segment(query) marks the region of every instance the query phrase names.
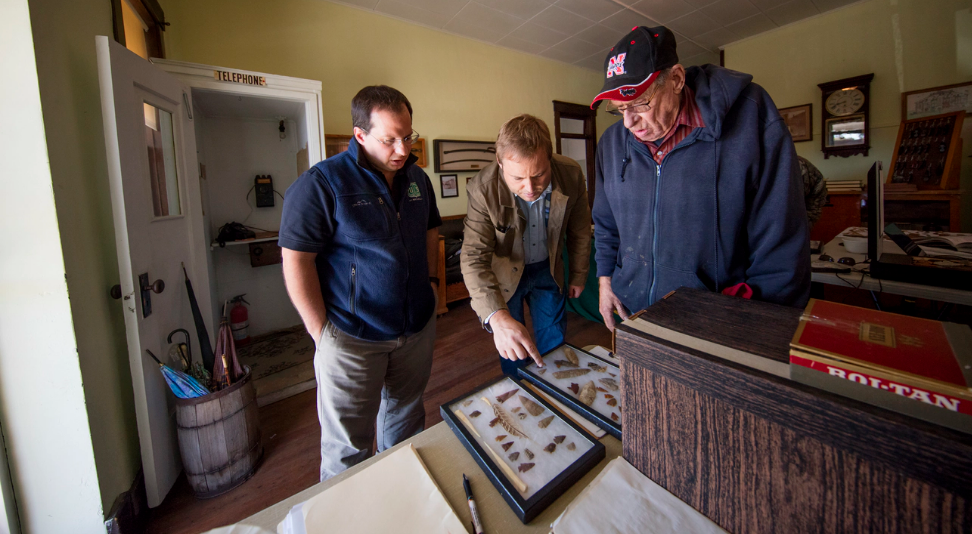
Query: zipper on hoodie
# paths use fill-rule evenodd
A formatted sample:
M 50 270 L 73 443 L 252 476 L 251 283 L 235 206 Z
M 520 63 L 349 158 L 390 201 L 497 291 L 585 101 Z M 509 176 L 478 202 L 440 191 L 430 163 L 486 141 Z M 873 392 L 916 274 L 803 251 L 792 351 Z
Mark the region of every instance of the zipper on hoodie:
M 657 239 L 658 211 L 661 169 L 664 159 L 661 165 L 656 163 L 656 182 L 655 187 L 652 218 L 653 218 L 652 251 L 652 266 L 651 270 L 652 274 L 652 278 L 649 290 L 649 303 L 654 302 L 654 291 L 656 279 L 656 271 L 655 267 L 656 263 Z
M 351 287 L 349 299 L 349 308 L 352 315 L 356 314 L 355 313 L 355 305 L 356 283 L 356 264 L 352 263 L 351 266 L 351 281 L 350 285 Z
M 688 144 L 677 146 L 669 151 L 668 155 L 663 159 L 661 164 L 656 163 L 656 176 L 655 193 L 653 207 L 653 224 L 652 247 L 652 278 L 649 290 L 649 302 L 654 302 L 654 293 L 656 278 L 656 269 L 655 269 L 657 253 L 657 242 L 658 210 L 659 200 L 661 171 L 664 164 L 671 156 L 674 152 L 695 143 L 695 139 L 692 139 Z

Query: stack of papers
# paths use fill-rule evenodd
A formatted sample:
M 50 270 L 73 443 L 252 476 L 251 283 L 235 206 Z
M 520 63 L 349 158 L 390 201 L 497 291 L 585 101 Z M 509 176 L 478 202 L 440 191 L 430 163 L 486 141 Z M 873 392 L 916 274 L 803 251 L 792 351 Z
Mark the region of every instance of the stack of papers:
M 859 180 L 852 180 L 846 181 L 827 181 L 826 185 L 828 192 L 860 192 L 862 189 L 862 182 Z
M 413 446 L 409 444 L 389 454 L 381 460 L 306 501 L 293 507 L 277 529 L 279 534 L 366 533 L 383 533 L 387 532 L 424 534 L 433 532 L 456 534 L 468 532 L 444 497 Z
M 622 458 L 618 457 L 610 462 L 594 480 L 565 510 L 551 526 L 553 534 L 612 534 L 616 533 L 665 534 L 687 533 L 700 534 L 727 534 L 724 530 L 709 519 L 646 477 Z

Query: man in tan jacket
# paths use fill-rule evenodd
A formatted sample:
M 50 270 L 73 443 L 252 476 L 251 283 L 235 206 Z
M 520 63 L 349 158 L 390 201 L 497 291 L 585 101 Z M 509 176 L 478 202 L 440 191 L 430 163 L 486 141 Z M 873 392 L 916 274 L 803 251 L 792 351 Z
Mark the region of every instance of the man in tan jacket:
M 520 115 L 502 125 L 496 144 L 496 161 L 479 172 L 467 185 L 468 206 L 461 257 L 461 269 L 472 300 L 472 306 L 486 329 L 492 332 L 505 375 L 515 376 L 517 368 L 527 365 L 531 358 L 542 366 L 541 355 L 563 344 L 566 327 L 565 308 L 567 296 L 578 298 L 583 290 L 589 266 L 591 222 L 585 178 L 579 165 L 569 158 L 553 154 L 549 130 L 543 121 L 530 115 Z M 529 305 L 536 341 L 532 339 L 524 324 L 524 300 Z M 567 245 L 569 269 L 568 288 L 564 290 L 563 244 Z

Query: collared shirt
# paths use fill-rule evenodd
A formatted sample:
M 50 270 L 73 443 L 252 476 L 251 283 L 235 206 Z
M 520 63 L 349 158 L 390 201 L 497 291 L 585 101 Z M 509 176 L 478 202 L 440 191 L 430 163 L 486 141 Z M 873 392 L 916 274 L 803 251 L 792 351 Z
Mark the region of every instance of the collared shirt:
M 550 202 L 552 187 L 552 182 L 539 198 L 531 202 L 525 200 L 517 196 L 516 201 L 526 217 L 526 227 L 523 235 L 524 247 L 524 261 L 526 265 L 543 261 L 548 258 L 547 243 L 547 222 L 549 218 Z
M 661 164 L 665 156 L 692 132 L 696 128 L 700 128 L 705 126 L 699 109 L 695 101 L 694 93 L 686 84 L 683 88 L 681 106 L 674 126 L 662 140 L 658 143 L 648 141 L 644 142 L 656 163 Z
M 515 196 L 517 204 L 526 216 L 526 230 L 523 235 L 524 247 L 524 261 L 525 265 L 545 261 L 548 257 L 546 235 L 551 201 L 552 181 L 539 198 L 531 202 Z M 493 311 L 484 321 L 484 325 L 488 325 L 490 320 L 497 311 Z

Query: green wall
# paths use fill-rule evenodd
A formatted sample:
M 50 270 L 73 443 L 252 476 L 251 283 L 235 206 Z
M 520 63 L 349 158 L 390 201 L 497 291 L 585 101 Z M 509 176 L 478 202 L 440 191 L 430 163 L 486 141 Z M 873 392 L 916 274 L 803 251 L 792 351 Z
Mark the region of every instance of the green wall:
M 365 85 L 388 84 L 404 92 L 414 108 L 414 128 L 426 139 L 430 153 L 433 139 L 493 140 L 504 121 L 520 113 L 531 113 L 545 120 L 553 131 L 553 99 L 588 105 L 603 83 L 599 73 L 437 31 L 362 10 L 318 0 L 285 0 L 270 2 L 259 0 L 215 0 L 202 3 L 189 0 L 162 0 L 167 19 L 172 23 L 165 34 L 167 57 L 171 59 L 319 80 L 323 83 L 323 120 L 326 134 L 351 134 L 350 100 Z M 468 173 L 459 175 L 460 197 L 438 200 L 442 215 L 466 213 L 465 178 Z M 597 119 L 600 134 L 614 119 L 602 112 Z M 437 191 L 440 186 L 430 158 L 427 170 Z
M 901 92 L 972 81 L 972 21 L 970 0 L 872 0 L 858 3 L 727 46 L 725 50 L 726 67 L 751 74 L 771 95 L 779 108 L 813 103 L 813 140 L 796 143 L 797 152 L 817 166 L 828 180 L 866 179 L 866 172 L 874 160 L 882 160 L 886 170 L 890 165 L 901 117 Z M 870 90 L 871 149 L 867 158 L 860 156 L 824 159 L 821 150 L 821 92 L 816 84 L 874 72 Z M 972 123 L 968 117 L 965 122 L 961 178 L 961 189 L 972 190 Z M 972 229 L 972 205 L 967 195 L 963 204 L 963 231 Z
M 111 8 L 107 0 L 29 0 L 29 6 L 56 209 L 87 410 L 103 506 L 106 513 L 116 496 L 130 487 L 141 464 L 123 318 L 119 304 L 108 296 L 109 287 L 119 282 L 109 190 L 94 35 L 112 35 Z

